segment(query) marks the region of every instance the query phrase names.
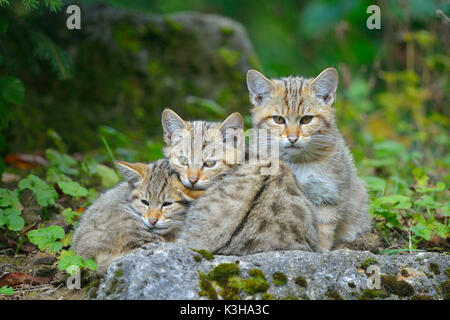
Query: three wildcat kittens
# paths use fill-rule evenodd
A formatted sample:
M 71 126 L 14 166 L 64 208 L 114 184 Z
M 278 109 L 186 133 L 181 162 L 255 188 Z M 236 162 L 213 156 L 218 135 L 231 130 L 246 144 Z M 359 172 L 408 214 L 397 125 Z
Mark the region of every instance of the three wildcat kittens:
M 158 234 L 166 234 L 165 239 L 198 249 L 206 249 L 215 253 L 240 255 L 263 251 L 297 249 L 317 251 L 330 249 L 341 241 L 354 241 L 357 235 L 370 231 L 370 221 L 367 211 L 367 194 L 363 183 L 357 176 L 352 157 L 336 125 L 333 106 L 337 85 L 337 71 L 331 67 L 313 79 L 293 77 L 270 80 L 256 70 L 250 70 L 246 76 L 252 106 L 253 127 L 269 130 L 271 139 L 279 144 L 281 162 L 277 173 L 269 176 L 261 175 L 260 169 L 273 166 L 273 159 L 237 165 L 238 161 L 228 161 L 217 154 L 217 137 L 223 137 L 225 149 L 236 149 L 235 136 L 243 127 L 243 119 L 239 113 L 234 113 L 221 123 L 201 121 L 185 121 L 169 109 L 163 110 L 162 121 L 166 145 L 164 153 L 168 160 L 161 160 L 151 165 L 116 163 L 128 182 L 120 184 L 100 197 L 83 216 L 75 233 L 73 247 L 78 254 L 96 259 L 104 270 L 112 259 L 145 242 L 162 240 Z M 102 242 L 95 246 L 87 245 L 96 241 Z M 201 152 L 194 154 L 200 148 Z

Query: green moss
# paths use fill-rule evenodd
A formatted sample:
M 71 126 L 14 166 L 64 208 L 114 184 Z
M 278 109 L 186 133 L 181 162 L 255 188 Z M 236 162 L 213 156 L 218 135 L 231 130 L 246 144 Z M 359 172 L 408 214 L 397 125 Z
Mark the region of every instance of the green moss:
M 200 249 L 202 250 L 196 250 L 191 248 L 191 250 L 200 254 L 201 256 L 207 260 L 212 260 L 214 259 L 214 255 L 208 251 L 206 250 Z
M 355 283 L 353 282 L 348 282 L 348 286 L 353 289 L 354 288 L 356 287 Z
M 280 272 L 276 272 L 272 274 L 273 282 L 276 286 L 286 285 L 287 281 L 288 280 L 286 275 Z
M 220 29 L 220 30 L 225 36 L 229 36 L 233 34 L 234 34 L 235 30 L 232 28 L 228 26 L 222 26 Z
M 275 300 L 274 296 L 272 294 L 264 293 L 261 297 L 262 300 Z
M 447 277 L 450 277 L 450 268 L 448 268 L 443 272 L 445 273 Z
M 194 261 L 199 262 L 203 261 L 202 260 L 202 257 L 200 255 L 196 255 L 195 257 L 194 255 Z
M 181 24 L 175 21 L 168 17 L 166 17 L 165 20 L 165 22 L 172 31 L 176 31 L 177 32 L 181 31 L 183 27 L 182 26 Z
M 305 287 L 307 287 L 307 282 L 305 278 L 301 276 L 297 276 L 294 281 L 295 281 L 295 284 L 301 287 L 307 288 Z
M 266 279 L 266 275 L 259 269 L 255 269 L 257 268 L 253 269 L 250 269 L 249 272 L 248 272 L 251 277 L 259 277 L 265 279 Z
M 293 295 L 289 295 L 285 297 L 284 296 L 283 300 L 299 300 L 299 298 L 297 296 Z
M 217 266 L 212 270 L 208 273 L 208 278 L 217 282 L 222 285 L 226 285 L 230 277 L 239 275 L 241 271 L 238 265 L 233 263 L 222 263 Z
M 338 292 L 334 290 L 328 289 L 328 292 L 327 290 L 326 295 L 329 299 L 334 300 L 344 300 L 344 299 Z
M 450 280 L 448 280 L 440 284 L 440 290 L 443 296 L 443 299 L 446 300 L 450 300 Z
M 216 290 L 212 284 L 208 279 L 208 277 L 204 274 L 200 272 L 199 273 L 200 278 L 199 285 L 200 289 L 199 296 L 203 296 L 213 300 L 217 300 L 218 296 Z
M 371 265 L 377 265 L 379 264 L 377 260 L 373 258 L 369 258 L 365 260 L 357 267 L 360 269 L 368 270 L 366 269 Z
M 241 56 L 241 53 L 238 51 L 232 50 L 226 47 L 222 47 L 218 49 L 218 54 L 221 59 L 226 66 L 230 67 L 234 67 L 237 63 Z
M 262 293 L 266 292 L 269 286 L 269 284 L 264 278 L 258 277 L 253 277 L 245 279 L 244 279 L 234 276 L 229 279 L 228 284 L 230 287 L 235 288 L 240 290 L 242 289 L 246 292 L 251 295 L 253 295 L 257 293 Z
M 119 278 L 123 276 L 123 271 L 124 270 L 121 269 L 117 270 L 114 274 L 115 278 Z
M 411 296 L 413 295 L 415 291 L 413 287 L 410 284 L 403 280 L 397 280 L 395 276 L 391 275 L 382 275 L 381 278 L 381 284 L 383 288 L 384 289 L 388 292 L 394 294 L 395 294 L 401 297 Z
M 381 298 L 383 299 L 388 297 L 390 295 L 385 290 L 377 289 L 365 289 L 362 294 L 359 298 L 359 300 L 372 300 L 376 298 Z
M 431 262 L 429 265 L 429 270 L 436 275 L 440 275 L 441 272 L 440 271 L 438 264 Z
M 422 295 L 414 295 L 416 296 L 412 296 L 411 299 L 412 300 L 432 300 L 434 299 L 430 296 Z

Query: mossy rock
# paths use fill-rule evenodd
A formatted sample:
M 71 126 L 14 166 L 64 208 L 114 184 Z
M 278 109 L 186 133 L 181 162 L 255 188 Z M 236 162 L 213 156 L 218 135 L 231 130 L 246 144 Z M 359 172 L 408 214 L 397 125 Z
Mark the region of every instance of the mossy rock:
M 415 292 L 414 288 L 408 283 L 406 281 L 402 280 L 397 280 L 396 276 L 390 275 L 381 275 L 381 284 L 382 288 L 388 292 L 396 295 L 400 297 L 405 297 L 412 296 Z
M 274 272 L 272 276 L 274 285 L 279 286 L 285 285 L 287 283 L 288 279 L 286 275 L 284 273 L 280 272 Z
M 360 269 L 368 270 L 366 269 L 371 265 L 377 265 L 379 264 L 377 260 L 373 258 L 369 258 L 365 260 L 357 267 Z
M 307 281 L 304 277 L 300 276 L 297 276 L 294 281 L 296 285 L 300 287 L 307 288 Z
M 61 81 L 46 62 L 34 61 L 31 69 L 27 55 L 17 51 L 17 67 L 14 74 L 26 84 L 26 94 L 24 104 L 15 106 L 6 135 L 10 152 L 42 149 L 49 146 L 48 128 L 54 129 L 68 145 L 69 150 L 86 151 L 103 147 L 99 134 L 99 126 L 106 125 L 137 139 L 153 137 L 155 141 L 162 142 L 160 118 L 162 110 L 167 106 L 176 110 L 182 117 L 215 120 L 223 119 L 232 112 L 246 110 L 249 105 L 245 76 L 248 69 L 257 67 L 253 47 L 243 26 L 239 23 L 223 16 L 191 12 L 162 15 L 109 7 L 105 5 L 81 5 L 83 28 L 75 32 L 64 27 L 67 16 L 64 10 L 57 13 L 50 13 L 45 10 L 34 15 L 35 25 L 68 55 L 73 64 L 73 77 Z M 112 147 L 124 147 L 113 137 L 105 137 Z M 8 29 L 14 35 L 18 26 L 11 24 Z
M 440 284 L 440 290 L 442 294 L 444 300 L 450 300 L 450 280 L 448 280 Z
M 439 268 L 438 264 L 434 263 L 429 263 L 429 269 L 432 273 L 436 275 L 440 275 L 441 272 Z
M 378 298 L 383 299 L 389 297 L 389 293 L 384 290 L 378 289 L 365 289 L 362 294 L 359 298 L 359 300 L 372 300 Z

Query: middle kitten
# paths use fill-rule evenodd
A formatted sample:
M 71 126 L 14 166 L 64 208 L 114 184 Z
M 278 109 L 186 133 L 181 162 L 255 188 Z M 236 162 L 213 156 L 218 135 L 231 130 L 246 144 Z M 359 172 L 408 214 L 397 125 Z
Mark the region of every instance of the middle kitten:
M 207 189 L 211 184 L 212 179 L 224 174 L 234 167 L 237 163 L 237 157 L 227 159 L 223 157 L 223 150 L 229 151 L 229 154 L 238 155 L 236 137 L 244 127 L 244 122 L 242 116 L 237 112 L 232 114 L 222 122 L 194 121 L 185 121 L 178 116 L 175 112 L 169 109 L 165 109 L 162 114 L 162 122 L 164 133 L 164 139 L 166 146 L 163 151 L 165 155 L 169 160 L 171 168 L 178 173 L 181 183 L 187 188 L 201 190 Z M 222 152 L 218 152 L 220 148 Z

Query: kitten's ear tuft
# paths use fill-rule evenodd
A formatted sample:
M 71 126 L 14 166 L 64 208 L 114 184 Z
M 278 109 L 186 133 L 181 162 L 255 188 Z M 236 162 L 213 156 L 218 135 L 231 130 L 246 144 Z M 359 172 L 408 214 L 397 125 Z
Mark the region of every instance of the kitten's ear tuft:
M 252 69 L 247 72 L 247 86 L 250 93 L 250 100 L 253 105 L 258 106 L 262 104 L 266 101 L 271 98 L 275 90 L 275 86 L 271 81 L 258 71 Z
M 170 145 L 172 140 L 171 140 L 173 135 L 176 130 L 180 130 L 187 129 L 187 128 L 186 124 L 182 118 L 178 116 L 175 112 L 168 108 L 167 108 L 163 111 L 162 116 L 162 120 L 161 118 L 164 134 L 164 140 L 166 144 Z
M 334 103 L 335 99 L 338 82 L 338 74 L 335 68 L 327 68 L 318 75 L 312 82 L 312 88 L 316 96 L 324 101 L 327 105 L 331 105 Z
M 115 166 L 117 167 L 125 179 L 130 185 L 134 185 L 142 181 L 146 175 L 148 170 L 148 164 L 140 163 L 129 163 L 122 161 L 116 161 L 118 160 L 114 161 Z
M 228 140 L 232 135 L 233 138 L 242 132 L 242 130 L 244 127 L 244 121 L 242 115 L 238 112 L 234 112 L 229 116 L 220 124 L 219 129 L 221 133 L 224 138 L 224 140 Z

